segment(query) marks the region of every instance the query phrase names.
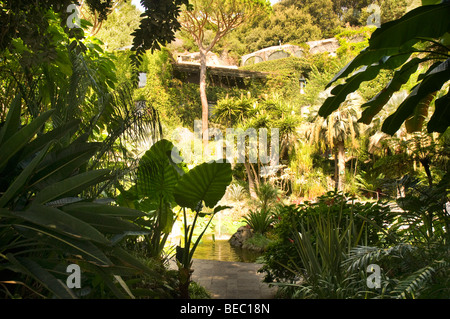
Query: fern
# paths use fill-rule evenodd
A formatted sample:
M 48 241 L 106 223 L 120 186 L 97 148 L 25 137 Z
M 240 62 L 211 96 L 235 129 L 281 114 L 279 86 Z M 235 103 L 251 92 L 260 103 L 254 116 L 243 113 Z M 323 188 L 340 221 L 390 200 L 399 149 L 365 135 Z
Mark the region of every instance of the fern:
M 393 257 L 397 257 L 401 258 L 403 256 L 407 253 L 413 252 L 416 248 L 408 244 L 402 243 L 395 246 L 387 248 L 383 248 L 364 246 L 358 246 L 352 249 L 349 254 L 347 259 L 343 262 L 343 266 L 350 272 L 357 271 L 361 269 L 365 269 L 369 264 L 379 262 L 384 258 L 388 256 Z
M 435 260 L 429 265 L 425 267 L 420 269 L 409 276 L 403 280 L 401 280 L 393 291 L 394 297 L 398 299 L 405 299 L 409 297 L 413 298 L 417 298 L 420 294 L 423 289 L 431 282 L 436 274 L 440 271 L 446 269 L 450 269 L 450 262 L 442 260 Z

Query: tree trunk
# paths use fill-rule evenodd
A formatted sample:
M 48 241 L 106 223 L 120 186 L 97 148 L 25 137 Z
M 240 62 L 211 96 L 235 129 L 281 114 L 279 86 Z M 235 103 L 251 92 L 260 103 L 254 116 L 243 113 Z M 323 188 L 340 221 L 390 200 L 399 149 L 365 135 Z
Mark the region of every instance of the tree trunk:
M 200 80 L 199 82 L 200 96 L 202 108 L 202 137 L 204 149 L 208 143 L 208 134 L 206 134 L 208 127 L 208 104 L 206 92 L 206 68 L 207 70 L 206 62 L 206 58 L 207 52 L 204 48 L 200 48 Z
M 256 187 L 255 182 L 255 178 L 254 178 L 252 170 L 250 166 L 251 164 L 247 162 L 244 162 L 244 166 L 246 170 L 248 178 L 249 187 L 249 191 L 251 198 L 257 198 L 257 196 L 255 188 Z
M 344 142 L 339 141 L 336 146 L 337 150 L 337 162 L 338 166 L 337 173 L 338 174 L 337 179 L 337 187 L 338 191 L 342 191 L 343 189 L 343 182 L 345 171 L 345 149 Z
M 339 177 L 338 160 L 338 156 L 337 147 L 335 146 L 333 151 L 334 153 L 334 173 L 335 187 L 335 191 L 338 191 L 339 187 Z

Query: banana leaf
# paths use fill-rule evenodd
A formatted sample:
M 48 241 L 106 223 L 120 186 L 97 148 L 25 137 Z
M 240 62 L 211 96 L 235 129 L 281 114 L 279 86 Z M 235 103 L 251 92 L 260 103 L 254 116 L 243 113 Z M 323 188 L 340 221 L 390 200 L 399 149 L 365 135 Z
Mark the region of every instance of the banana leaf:
M 208 208 L 213 208 L 225 193 L 227 187 L 231 181 L 232 176 L 231 165 L 230 163 L 221 163 L 214 162 L 210 163 L 204 163 L 195 167 L 181 177 L 174 190 L 174 196 L 178 205 L 195 210 L 203 200 Z

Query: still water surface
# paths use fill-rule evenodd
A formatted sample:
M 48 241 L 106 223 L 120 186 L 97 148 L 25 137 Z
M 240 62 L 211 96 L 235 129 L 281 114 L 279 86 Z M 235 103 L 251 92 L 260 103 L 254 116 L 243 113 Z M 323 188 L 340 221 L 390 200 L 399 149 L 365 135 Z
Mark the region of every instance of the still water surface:
M 257 258 L 262 255 L 260 253 L 239 248 L 232 247 L 227 240 L 220 240 L 204 239 L 197 247 L 193 258 L 223 261 L 255 262 Z

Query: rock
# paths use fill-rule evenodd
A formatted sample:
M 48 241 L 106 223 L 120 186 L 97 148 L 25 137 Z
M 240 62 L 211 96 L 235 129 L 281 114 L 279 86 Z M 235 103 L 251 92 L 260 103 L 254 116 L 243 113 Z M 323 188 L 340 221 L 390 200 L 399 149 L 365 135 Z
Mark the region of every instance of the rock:
M 247 227 L 245 226 L 241 226 L 232 236 L 229 240 L 230 245 L 236 247 L 242 247 L 242 246 L 247 239 L 252 237 L 253 235 L 252 231 Z

